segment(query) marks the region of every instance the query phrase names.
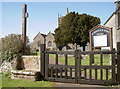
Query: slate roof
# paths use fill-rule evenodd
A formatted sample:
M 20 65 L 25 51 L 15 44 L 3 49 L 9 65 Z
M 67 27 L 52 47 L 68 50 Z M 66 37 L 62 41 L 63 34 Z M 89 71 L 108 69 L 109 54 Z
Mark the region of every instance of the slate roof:
M 39 32 L 33 39 L 34 40 L 38 35 L 42 35 L 44 38 L 48 35 L 43 34 Z
M 116 15 L 116 11 L 117 12 L 120 10 L 120 6 L 119 8 L 115 10 L 115 12 L 112 13 L 112 14 L 104 24 L 104 25 L 112 18 L 115 13 Z

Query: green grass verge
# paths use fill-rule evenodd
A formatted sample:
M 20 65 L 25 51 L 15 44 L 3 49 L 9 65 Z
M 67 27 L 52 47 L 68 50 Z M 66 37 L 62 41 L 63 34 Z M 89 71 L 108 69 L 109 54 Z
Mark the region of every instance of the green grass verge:
M 54 85 L 54 83 L 53 82 L 45 81 L 34 81 L 30 80 L 18 79 L 11 79 L 10 76 L 11 76 L 10 73 L 5 73 L 7 74 L 2 74 L 2 87 L 50 87 L 50 89 L 54 89 L 52 88 Z
M 38 51 L 37 54 L 37 56 L 40 56 L 40 51 Z
M 68 57 L 68 65 L 75 65 L 75 61 L 74 57 Z M 61 63 L 65 64 L 65 57 L 63 56 L 59 56 L 58 59 L 59 63 Z M 50 58 L 51 57 L 55 59 L 55 54 L 50 54 Z

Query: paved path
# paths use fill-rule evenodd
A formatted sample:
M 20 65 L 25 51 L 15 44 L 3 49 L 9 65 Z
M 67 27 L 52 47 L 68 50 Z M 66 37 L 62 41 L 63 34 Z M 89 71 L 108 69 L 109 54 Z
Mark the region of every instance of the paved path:
M 97 85 L 92 85 L 80 84 L 68 83 L 57 83 L 56 82 L 55 87 L 102 87 Z
M 60 83 L 56 82 L 55 85 L 55 89 L 120 89 L 120 87 L 114 87 L 116 86 L 112 87 L 108 86 L 96 85 L 90 85 L 84 84 L 80 84 L 66 83 Z

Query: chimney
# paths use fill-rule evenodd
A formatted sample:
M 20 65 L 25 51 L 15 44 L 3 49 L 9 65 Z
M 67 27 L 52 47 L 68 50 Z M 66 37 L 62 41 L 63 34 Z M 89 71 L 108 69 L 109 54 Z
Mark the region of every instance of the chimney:
M 118 0 L 114 2 L 116 5 L 116 11 L 119 7 L 120 9 L 120 1 Z

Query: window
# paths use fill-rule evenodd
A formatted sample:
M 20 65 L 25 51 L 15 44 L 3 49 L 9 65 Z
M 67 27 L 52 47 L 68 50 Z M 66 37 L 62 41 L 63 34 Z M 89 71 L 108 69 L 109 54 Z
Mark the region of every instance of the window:
M 48 47 L 52 47 L 52 42 L 50 40 L 48 43 Z
M 41 44 L 39 40 L 37 43 L 37 47 L 40 47 L 40 43 Z

